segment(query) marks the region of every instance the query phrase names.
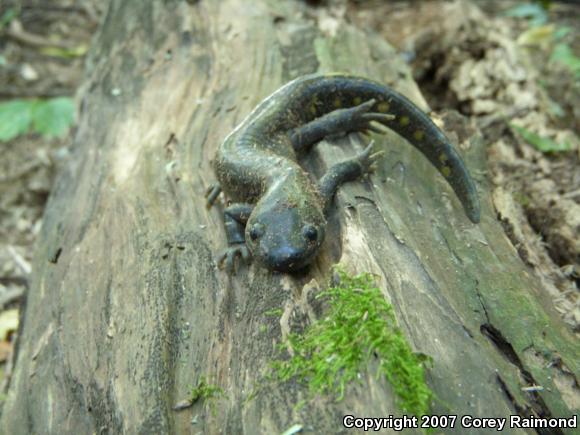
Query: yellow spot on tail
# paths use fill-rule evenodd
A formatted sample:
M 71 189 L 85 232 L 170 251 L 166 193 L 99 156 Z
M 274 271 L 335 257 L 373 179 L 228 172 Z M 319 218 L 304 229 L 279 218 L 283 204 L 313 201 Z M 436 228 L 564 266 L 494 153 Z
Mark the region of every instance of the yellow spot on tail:
M 338 108 L 342 107 L 342 102 L 340 98 L 338 97 L 336 97 L 333 102 L 333 104 L 335 108 Z
M 402 116 L 399 121 L 401 126 L 407 126 L 410 122 L 410 120 L 408 116 Z
M 360 97 L 355 97 L 353 101 L 354 105 L 360 105 L 362 102 L 362 98 Z
M 385 101 L 386 102 L 380 102 L 377 107 L 377 110 L 382 113 L 386 113 L 390 109 L 390 105 L 389 103 Z
M 439 155 L 439 161 L 444 164 L 448 161 L 448 156 L 445 154 L 443 153 Z
M 420 140 L 424 139 L 425 135 L 424 131 L 420 130 L 418 130 L 414 132 L 414 137 L 415 139 L 420 141 Z
M 447 166 L 443 166 L 441 169 L 441 172 L 444 177 L 447 178 L 451 175 L 451 168 Z

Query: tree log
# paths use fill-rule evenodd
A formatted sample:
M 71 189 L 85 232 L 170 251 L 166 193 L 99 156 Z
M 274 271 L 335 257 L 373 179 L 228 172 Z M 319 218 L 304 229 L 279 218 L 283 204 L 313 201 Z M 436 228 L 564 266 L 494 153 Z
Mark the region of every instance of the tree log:
M 67 166 L 61 171 L 48 204 L 34 262 L 34 276 L 23 315 L 16 360 L 0 423 L 2 434 L 85 433 L 280 433 L 296 423 L 316 433 L 341 433 L 343 415 L 372 416 L 400 415 L 388 383 L 370 370 L 362 374 L 362 384 L 349 387 L 343 402 L 320 396 L 301 409 L 294 407 L 306 395 L 303 385 L 289 383 L 258 387 L 294 312 L 308 312 L 308 292 L 327 287 L 333 264 L 339 262 L 351 273 L 373 272 L 413 348 L 434 358 L 426 380 L 437 396 L 432 413 L 504 418 L 512 414 L 569 417 L 579 410 L 578 380 L 580 357 L 577 341 L 563 325 L 507 237 L 491 205 L 485 173 L 485 152 L 481 137 L 453 112 L 442 117 L 441 125 L 458 146 L 478 184 L 483 207 L 481 225 L 471 225 L 446 182 L 414 148 L 393 133 L 376 139 L 387 152 L 379 170 L 366 181 L 345 184 L 338 193 L 323 252 L 306 273 L 295 275 L 272 273 L 254 264 L 230 277 L 216 267 L 215 256 L 226 244 L 220 207 L 205 209 L 204 191 L 215 179 L 209 164 L 217 146 L 260 100 L 289 80 L 305 73 L 339 71 L 362 75 L 390 85 L 427 109 L 406 65 L 384 41 L 345 22 L 301 3 L 269 0 L 202 2 L 169 1 L 131 2 L 113 0 L 93 46 L 81 95 L 80 118 Z M 318 177 L 332 164 L 354 154 L 362 145 L 359 137 L 351 136 L 340 141 L 320 143 L 304 163 Z M 225 396 L 215 401 L 215 409 L 202 402 L 178 413 L 172 409 L 202 378 L 222 388 Z M 278 307 L 285 311 L 279 320 L 265 314 Z M 459 425 L 443 432 L 466 433 Z M 544 391 L 525 391 L 528 386 L 542 386 Z M 525 433 L 520 429 L 509 429 L 506 433 Z

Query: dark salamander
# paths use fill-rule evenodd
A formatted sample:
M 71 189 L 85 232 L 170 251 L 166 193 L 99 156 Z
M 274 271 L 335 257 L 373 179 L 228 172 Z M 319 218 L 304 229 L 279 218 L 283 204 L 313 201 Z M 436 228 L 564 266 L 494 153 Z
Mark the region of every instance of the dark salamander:
M 332 167 L 316 184 L 297 163 L 297 157 L 326 136 L 356 132 L 380 131 L 377 122 L 393 130 L 422 152 L 447 180 L 458 196 L 470 220 L 476 224 L 480 218 L 480 207 L 475 185 L 459 155 L 445 136 L 435 125 L 430 118 L 405 97 L 384 85 L 359 77 L 335 74 L 317 74 L 298 78 L 284 86 L 266 99 L 228 136 L 219 148 L 213 164 L 219 183 L 208 190 L 208 205 L 213 204 L 222 189 L 232 202 L 225 210 L 224 215 L 228 247 L 219 258 L 220 265 L 224 263 L 228 272 L 233 271 L 235 259 L 240 256 L 246 261 L 252 256 L 271 269 L 287 272 L 299 270 L 309 264 L 316 255 L 324 239 L 327 211 L 337 189 L 342 183 L 353 180 L 371 171 L 380 153 L 372 154 L 370 145 L 356 156 Z

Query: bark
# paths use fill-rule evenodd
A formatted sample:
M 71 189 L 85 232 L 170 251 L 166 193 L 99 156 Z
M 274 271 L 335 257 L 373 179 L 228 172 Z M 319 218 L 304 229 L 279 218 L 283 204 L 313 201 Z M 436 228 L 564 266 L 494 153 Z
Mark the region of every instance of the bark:
M 388 152 L 378 171 L 369 181 L 346 184 L 339 192 L 322 254 L 307 273 L 295 276 L 273 273 L 253 265 L 231 278 L 216 268 L 214 257 L 226 245 L 220 207 L 206 210 L 202 193 L 214 179 L 209 163 L 219 142 L 263 98 L 293 77 L 317 71 L 340 71 L 360 74 L 389 84 L 427 108 L 407 68 L 394 50 L 377 37 L 301 3 L 254 0 L 251 5 L 239 0 L 190 2 L 178 1 L 129 2 L 114 0 L 93 46 L 70 160 L 59 176 L 48 205 L 34 263 L 34 277 L 24 313 L 15 365 L 0 421 L 1 433 L 279 433 L 296 423 L 317 433 L 340 433 L 343 415 L 374 416 L 399 415 L 388 384 L 368 370 L 340 403 L 320 397 L 299 410 L 294 405 L 306 395 L 298 384 L 272 384 L 262 389 L 264 371 L 275 354 L 274 346 L 290 327 L 291 313 L 308 312 L 308 292 L 328 286 L 331 265 L 340 261 L 349 272 L 374 272 L 413 348 L 434 358 L 427 380 L 437 397 L 432 413 L 504 417 L 515 413 L 569 417 L 580 405 L 577 383 L 580 357 L 577 344 L 542 296 L 540 288 L 510 243 L 491 205 L 485 173 L 485 151 L 480 138 L 455 114 L 444 116 L 445 130 L 456 141 L 479 185 L 483 207 L 481 225 L 470 224 L 450 188 L 422 156 L 394 134 L 378 139 Z M 361 145 L 356 137 L 319 145 L 306 163 L 318 177 L 333 163 L 352 155 Z M 172 410 L 203 377 L 226 393 L 212 408 L 203 402 L 179 413 Z M 523 386 L 542 385 L 543 392 L 525 393 Z M 283 308 L 281 320 L 267 315 L 268 310 Z

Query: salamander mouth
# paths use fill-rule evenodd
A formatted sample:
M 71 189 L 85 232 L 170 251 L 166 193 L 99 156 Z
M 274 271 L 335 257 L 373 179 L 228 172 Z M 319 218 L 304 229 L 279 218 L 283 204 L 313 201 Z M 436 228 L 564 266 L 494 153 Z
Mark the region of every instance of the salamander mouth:
M 294 272 L 302 269 L 308 265 L 312 258 L 312 253 L 305 249 L 295 248 L 286 246 L 264 253 L 261 257 L 262 262 L 264 262 L 267 267 L 282 272 Z

